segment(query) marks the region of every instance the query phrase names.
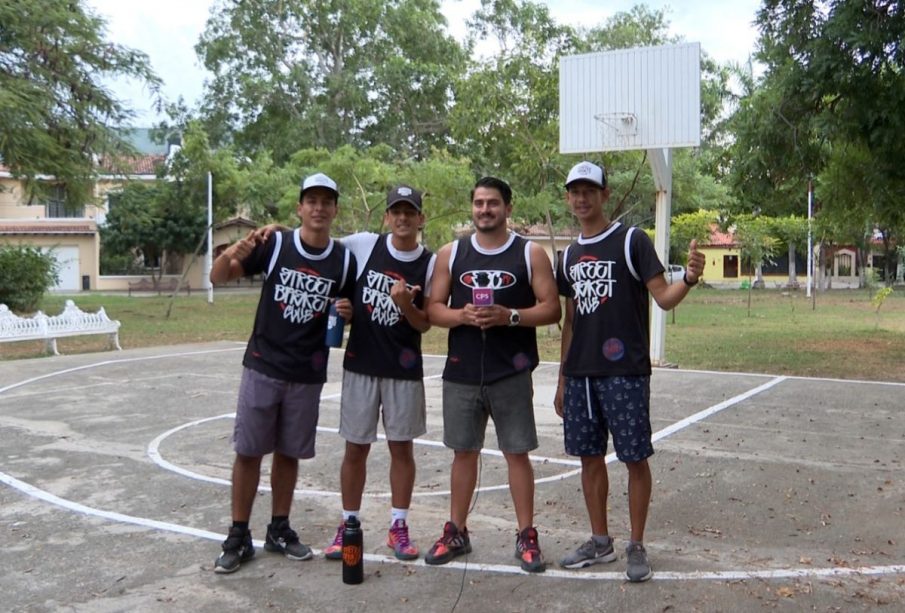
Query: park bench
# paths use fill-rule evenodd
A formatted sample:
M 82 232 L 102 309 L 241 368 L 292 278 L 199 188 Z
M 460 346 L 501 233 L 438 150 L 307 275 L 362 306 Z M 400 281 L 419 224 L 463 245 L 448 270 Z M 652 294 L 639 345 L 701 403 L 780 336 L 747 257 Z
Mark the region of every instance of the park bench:
M 128 283 L 128 295 L 131 296 L 133 291 L 140 292 L 151 292 L 156 291 L 159 296 L 164 291 L 172 293 L 176 291 L 179 282 L 178 279 L 170 277 L 159 281 L 156 287 L 151 279 L 147 278 L 143 278 L 137 281 Z M 189 283 L 185 282 L 180 289 L 185 291 L 187 295 L 191 295 L 191 289 Z
M 107 335 L 109 339 L 109 347 L 121 350 L 118 338 L 118 331 L 121 325 L 119 321 L 110 319 L 102 306 L 97 313 L 88 313 L 79 309 L 72 300 L 67 300 L 63 312 L 54 316 L 48 316 L 39 310 L 33 317 L 20 317 L 15 314 L 4 304 L 0 304 L 0 342 L 13 342 L 35 340 L 45 341 L 46 352 L 59 355 L 56 342 L 58 338 L 86 335 Z

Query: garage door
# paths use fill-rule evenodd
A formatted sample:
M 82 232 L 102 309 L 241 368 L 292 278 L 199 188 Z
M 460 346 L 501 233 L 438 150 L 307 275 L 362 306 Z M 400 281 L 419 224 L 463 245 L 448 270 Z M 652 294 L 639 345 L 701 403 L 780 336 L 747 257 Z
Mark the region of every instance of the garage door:
M 79 248 L 75 246 L 59 246 L 52 249 L 51 252 L 55 257 L 59 266 L 58 270 L 59 278 L 58 284 L 53 287 L 54 290 L 69 291 L 80 291 L 79 272 Z

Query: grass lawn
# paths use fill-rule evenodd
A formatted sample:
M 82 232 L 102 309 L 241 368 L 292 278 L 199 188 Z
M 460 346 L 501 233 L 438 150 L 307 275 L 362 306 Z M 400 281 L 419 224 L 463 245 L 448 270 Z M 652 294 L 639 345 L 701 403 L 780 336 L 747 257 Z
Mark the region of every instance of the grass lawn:
M 683 368 L 894 381 L 905 382 L 905 293 L 898 288 L 884 303 L 877 314 L 867 290 L 834 290 L 816 296 L 816 310 L 802 292 L 754 291 L 749 318 L 746 291 L 697 288 L 667 319 L 667 360 Z M 250 331 L 258 296 L 257 291 L 218 293 L 210 306 L 203 294 L 176 298 L 170 318 L 165 318 L 169 297 L 134 297 L 85 293 L 73 298 L 83 310 L 92 311 L 103 305 L 111 318 L 122 321 L 120 342 L 126 348 L 226 340 L 246 341 Z M 538 330 L 542 360 L 559 360 L 559 333 L 555 326 Z M 58 341 L 62 353 L 102 350 L 106 346 L 102 337 L 81 337 Z M 0 360 L 40 355 L 41 343 L 0 344 Z M 424 353 L 445 354 L 445 330 L 433 329 L 424 336 Z M 58 314 L 67 296 L 47 296 L 41 308 L 49 314 Z

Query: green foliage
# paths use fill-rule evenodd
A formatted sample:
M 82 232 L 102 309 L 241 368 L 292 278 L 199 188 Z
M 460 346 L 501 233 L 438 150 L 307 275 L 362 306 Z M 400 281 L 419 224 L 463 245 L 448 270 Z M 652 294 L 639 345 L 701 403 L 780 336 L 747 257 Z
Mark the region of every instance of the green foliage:
M 714 210 L 700 210 L 693 213 L 686 213 L 672 216 L 670 232 L 670 263 L 686 263 L 688 248 L 691 241 L 696 239 L 699 245 L 705 244 L 709 241 L 712 225 L 718 222 L 718 212 Z
M 848 0 L 770 0 L 763 3 L 756 20 L 761 33 L 758 57 L 766 67 L 763 79 L 746 81 L 748 88 L 731 123 L 736 137 L 733 152 L 732 187 L 738 201 L 750 210 L 774 214 L 804 211 L 808 178 L 815 177 L 820 209 L 818 225 L 824 238 L 832 242 L 863 245 L 875 226 L 881 231 L 888 257 L 893 245 L 905 235 L 905 218 L 900 201 L 905 189 L 905 117 L 899 110 L 905 100 L 905 52 L 902 35 L 905 30 L 905 7 L 899 2 L 867 3 Z
M 0 157 L 14 176 L 23 179 L 31 196 L 40 197 L 43 185 L 37 178 L 49 175 L 65 186 L 68 207 L 78 207 L 91 199 L 97 159 L 106 156 L 114 158 L 128 148 L 114 130 L 133 116 L 110 92 L 107 85 L 111 79 L 126 77 L 145 84 L 154 98 L 158 95 L 159 82 L 143 53 L 105 41 L 105 21 L 84 7 L 84 3 L 65 0 L 4 0 L 0 5 Z
M 196 50 L 213 77 L 207 85 L 203 116 L 215 143 L 234 142 L 245 152 L 269 150 L 277 162 L 284 162 L 300 147 L 337 147 L 348 144 L 364 147 L 385 142 L 402 155 L 424 155 L 433 146 L 444 144 L 448 133 L 446 121 L 453 77 L 461 71 L 465 52 L 445 31 L 445 20 L 435 0 L 390 0 L 382 2 L 355 0 L 259 0 L 255 2 L 234 2 L 222 0 L 214 7 Z
M 892 294 L 893 290 L 891 287 L 886 286 L 877 290 L 871 300 L 871 303 L 874 308 L 876 313 L 878 314 L 886 299 Z
M 35 311 L 45 292 L 55 285 L 59 280 L 57 262 L 53 254 L 28 245 L 0 245 L 0 303 L 6 304 L 12 311 L 25 313 Z
M 288 171 L 295 179 L 291 187 L 285 189 L 279 207 L 278 221 L 293 226 L 298 223 L 296 208 L 299 192 L 298 184 L 301 178 L 315 172 L 324 172 L 337 181 L 340 192 L 339 213 L 332 232 L 339 236 L 365 230 L 379 232 L 382 228 L 387 192 L 394 186 L 403 182 L 424 192 L 424 210 L 426 221 L 423 238 L 426 245 L 435 250 L 451 239 L 453 226 L 470 220 L 469 193 L 474 181 L 467 160 L 456 158 L 442 150 L 436 150 L 424 160 L 395 160 L 384 147 L 361 150 L 346 145 L 333 152 L 320 149 L 304 149 L 295 153 L 287 166 Z

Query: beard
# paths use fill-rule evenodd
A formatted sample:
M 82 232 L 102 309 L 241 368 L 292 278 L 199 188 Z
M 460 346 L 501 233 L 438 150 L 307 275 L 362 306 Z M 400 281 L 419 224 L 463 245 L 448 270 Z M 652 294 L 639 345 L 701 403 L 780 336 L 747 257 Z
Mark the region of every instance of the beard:
M 501 218 L 503 219 L 492 217 L 491 218 L 483 217 L 474 220 L 474 225 L 477 232 L 488 233 L 496 231 L 502 226 L 504 226 L 506 222 L 505 218 Z

